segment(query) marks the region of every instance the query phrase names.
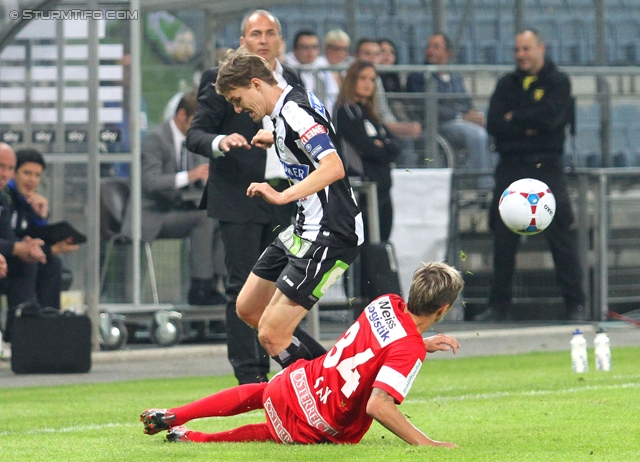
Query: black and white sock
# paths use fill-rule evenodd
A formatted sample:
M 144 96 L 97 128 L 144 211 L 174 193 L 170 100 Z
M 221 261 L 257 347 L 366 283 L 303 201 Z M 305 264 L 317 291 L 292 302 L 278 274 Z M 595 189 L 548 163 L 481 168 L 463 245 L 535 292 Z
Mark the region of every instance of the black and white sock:
M 307 347 L 303 344 L 294 336 L 292 339 L 292 343 L 284 350 L 277 355 L 272 357 L 283 369 L 297 361 L 299 359 L 306 359 L 311 360 L 313 358 Z

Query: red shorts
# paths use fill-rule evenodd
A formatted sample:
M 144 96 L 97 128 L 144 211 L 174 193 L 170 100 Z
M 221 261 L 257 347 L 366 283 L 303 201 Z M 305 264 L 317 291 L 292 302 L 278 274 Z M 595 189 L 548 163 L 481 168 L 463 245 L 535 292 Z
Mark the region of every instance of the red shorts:
M 288 444 L 296 443 L 301 444 L 314 444 L 331 442 L 323 433 L 309 425 L 306 421 L 301 419 L 293 412 L 292 407 L 299 405 L 296 403 L 290 403 L 285 397 L 283 391 L 288 384 L 289 376 L 288 371 L 286 370 L 271 379 L 268 384 L 263 395 L 263 401 L 267 424 L 271 433 L 278 442 Z

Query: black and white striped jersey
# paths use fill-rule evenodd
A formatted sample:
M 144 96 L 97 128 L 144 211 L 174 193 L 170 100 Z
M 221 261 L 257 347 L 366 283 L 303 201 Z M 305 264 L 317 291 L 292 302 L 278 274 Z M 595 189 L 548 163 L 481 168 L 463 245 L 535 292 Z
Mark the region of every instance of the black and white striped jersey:
M 315 95 L 299 86 L 286 86 L 271 115 L 274 122 L 274 138 L 277 152 L 289 181 L 294 184 L 303 180 L 318 167 L 320 159 L 333 152 L 337 152 L 338 140 L 324 106 Z M 363 241 L 363 221 L 347 176 L 314 194 L 298 200 L 298 210 L 294 233 L 305 239 L 333 246 L 351 246 L 360 245 Z

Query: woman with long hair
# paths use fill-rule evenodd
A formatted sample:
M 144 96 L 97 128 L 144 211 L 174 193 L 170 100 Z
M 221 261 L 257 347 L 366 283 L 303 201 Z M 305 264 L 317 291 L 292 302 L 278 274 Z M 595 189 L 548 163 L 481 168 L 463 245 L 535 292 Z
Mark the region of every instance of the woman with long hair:
M 361 160 L 362 164 L 362 171 L 352 172 L 349 174 L 357 174 L 377 184 L 380 230 L 380 237 L 383 242 L 388 240 L 391 232 L 393 217 L 393 212 L 390 192 L 392 184 L 391 175 L 392 163 L 401 152 L 401 145 L 398 139 L 394 137 L 382 122 L 376 110 L 376 83 L 377 75 L 374 65 L 368 62 L 356 61 L 350 66 L 344 79 L 338 96 L 336 117 L 337 133 Z

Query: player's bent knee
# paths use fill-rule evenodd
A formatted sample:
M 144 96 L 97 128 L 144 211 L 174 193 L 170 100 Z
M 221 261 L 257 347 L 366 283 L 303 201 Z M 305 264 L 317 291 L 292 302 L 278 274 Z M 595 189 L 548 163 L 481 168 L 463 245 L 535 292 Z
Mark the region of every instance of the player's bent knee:
M 278 354 L 284 348 L 278 348 L 277 342 L 275 337 L 273 336 L 271 332 L 265 332 L 258 329 L 258 339 L 265 349 L 270 356 L 274 356 Z
M 261 325 L 258 329 L 258 339 L 270 356 L 274 356 L 278 354 L 288 347 L 291 342 L 291 338 L 288 338 L 283 332 Z M 287 337 L 286 340 L 283 338 Z
M 241 303 L 239 298 L 236 304 L 236 313 L 241 320 L 253 327 L 257 329 L 260 317 L 261 316 L 255 314 L 255 311 L 245 304 Z

